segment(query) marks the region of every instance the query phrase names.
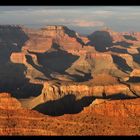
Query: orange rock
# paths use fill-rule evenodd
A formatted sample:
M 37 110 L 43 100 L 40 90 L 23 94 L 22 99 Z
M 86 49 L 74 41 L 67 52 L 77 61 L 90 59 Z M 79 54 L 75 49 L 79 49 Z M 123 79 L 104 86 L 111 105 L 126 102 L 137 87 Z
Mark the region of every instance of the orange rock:
M 0 100 L 0 109 L 7 109 L 5 110 L 13 109 L 17 109 L 21 108 L 21 106 L 20 102 L 16 99 L 11 97 L 10 94 L 6 93 L 1 93 Z
M 140 95 L 140 84 L 131 84 L 130 86 L 131 90 L 135 92 L 139 97 Z
M 131 77 L 140 77 L 140 69 L 134 69 L 130 74 Z
M 108 95 L 112 95 L 116 93 L 123 93 L 129 91 L 129 87 L 125 85 L 121 84 L 117 84 L 119 85 L 113 85 L 105 86 L 105 93 Z
M 10 59 L 13 63 L 23 63 L 23 65 L 26 61 L 26 58 L 24 53 L 20 52 L 16 53 L 12 53 Z
M 85 108 L 84 112 L 85 110 L 87 113 L 87 111 L 99 114 L 105 116 L 118 117 L 122 117 L 127 118 L 129 116 L 136 117 L 134 116 L 139 116 L 140 114 L 140 106 L 139 101 L 140 99 L 123 100 L 102 100 L 102 98 L 100 102 L 100 99 L 96 99 L 98 100 L 98 104 L 96 100 L 94 101 L 93 102 L 90 106 L 90 107 Z

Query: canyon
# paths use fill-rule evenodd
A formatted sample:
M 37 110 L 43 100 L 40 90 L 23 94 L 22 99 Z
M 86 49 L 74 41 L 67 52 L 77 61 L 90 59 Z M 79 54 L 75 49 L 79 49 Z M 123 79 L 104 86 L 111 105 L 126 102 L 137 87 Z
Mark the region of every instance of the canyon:
M 56 25 L 48 26 L 38 29 L 30 29 L 24 26 L 18 25 L 0 25 L 0 113 L 0 135 L 140 135 L 140 97 L 140 32 L 117 32 L 110 29 L 104 29 L 94 32 L 87 36 L 83 36 L 63 25 Z

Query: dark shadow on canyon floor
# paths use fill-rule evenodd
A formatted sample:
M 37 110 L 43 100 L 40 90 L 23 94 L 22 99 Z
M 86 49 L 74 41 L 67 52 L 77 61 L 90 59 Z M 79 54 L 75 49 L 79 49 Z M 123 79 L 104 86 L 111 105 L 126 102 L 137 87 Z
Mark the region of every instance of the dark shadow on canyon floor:
M 130 56 L 132 56 L 134 61 L 139 64 L 140 64 L 140 53 L 138 54 L 134 54 Z
M 137 97 L 132 97 L 128 95 L 126 95 L 122 93 L 117 93 L 119 94 L 110 95 L 106 97 L 106 99 L 117 100 L 131 99 L 135 98 Z
M 128 51 L 125 49 L 117 48 L 114 47 L 109 49 L 110 50 L 113 52 L 121 53 L 126 54 L 128 54 Z
M 82 99 L 76 100 L 76 99 L 75 95 L 70 94 L 72 95 L 67 95 L 57 100 L 51 101 L 49 101 L 45 103 L 39 105 L 34 108 L 34 110 L 36 110 L 44 114 L 52 116 L 60 116 L 66 114 L 74 114 L 78 113 L 82 111 L 84 107 L 89 106 L 95 98 L 90 96 L 83 97 Z
M 137 41 L 137 40 L 134 36 L 128 35 L 123 35 L 124 38 L 128 40 Z
M 35 64 L 34 63 L 31 57 L 32 56 L 27 55 L 26 58 L 27 58 L 27 62 L 33 66 L 35 68 L 44 74 L 46 77 L 51 78 L 51 74 L 54 72 L 57 72 L 61 74 L 65 74 L 65 70 L 69 68 L 72 64 L 73 63 L 79 58 L 79 56 L 73 55 L 61 49 L 59 45 L 55 43 L 53 43 L 51 49 L 44 53 L 38 53 L 30 52 L 29 50 L 29 53 L 35 54 L 37 57 L 39 65 L 41 65 L 41 67 L 40 67 Z
M 47 102 L 36 106 L 36 107 L 32 109 L 35 110 L 36 110 L 41 113 L 46 115 L 55 116 L 60 116 L 66 114 L 76 114 L 81 112 L 84 108 L 85 107 L 89 106 L 95 99 L 99 99 L 114 100 L 127 100 L 136 98 L 138 97 L 132 97 L 128 95 L 126 95 L 122 93 L 119 93 L 117 94 L 105 96 L 104 94 L 101 98 L 101 96 L 97 97 L 99 96 L 85 96 L 78 100 L 76 100 L 76 96 L 72 94 L 66 95 L 63 97 L 59 99 L 51 101 L 47 101 Z
M 93 78 L 91 74 L 92 73 L 86 73 L 80 70 L 76 69 L 75 68 L 76 71 L 82 74 L 83 75 L 74 74 L 70 74 L 66 72 L 64 73 L 67 75 L 71 76 L 74 80 L 76 82 L 83 82 L 88 81 Z
M 128 48 L 133 45 L 133 43 L 129 43 L 125 41 L 122 41 L 114 43 L 114 45 L 118 45 L 123 47 Z
M 126 82 L 138 83 L 140 83 L 140 77 L 130 77 L 128 81 Z
M 10 93 L 12 96 L 18 99 L 23 98 L 21 99 L 26 98 L 35 97 L 40 95 L 42 91 L 43 85 L 39 84 L 34 84 L 29 82 L 29 79 L 26 78 L 25 75 L 24 76 L 21 70 L 18 74 L 17 72 L 17 77 L 16 77 L 13 75 L 9 76 L 11 75 L 3 76 L 5 77 L 0 76 L 1 80 L 0 78 L 0 91 L 1 93 L 6 92 Z M 7 79 L 5 78 L 6 76 L 7 78 Z M 17 69 L 18 71 L 18 68 Z
M 130 71 L 132 71 L 132 69 L 126 62 L 126 60 L 116 55 L 112 55 L 113 61 L 119 68 L 120 69 L 125 72 Z

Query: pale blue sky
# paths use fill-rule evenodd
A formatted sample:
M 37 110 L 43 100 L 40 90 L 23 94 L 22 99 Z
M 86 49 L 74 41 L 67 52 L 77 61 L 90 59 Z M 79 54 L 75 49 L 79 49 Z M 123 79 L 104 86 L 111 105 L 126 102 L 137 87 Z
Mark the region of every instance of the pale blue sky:
M 45 25 L 55 24 L 56 25 L 65 25 L 72 29 L 73 29 L 83 34 L 91 33 L 96 30 L 99 29 L 103 28 L 105 26 L 109 27 L 116 31 L 140 31 L 140 6 L 0 6 L 0 24 L 20 24 L 24 25 L 28 27 L 34 27 L 39 28 L 44 26 Z

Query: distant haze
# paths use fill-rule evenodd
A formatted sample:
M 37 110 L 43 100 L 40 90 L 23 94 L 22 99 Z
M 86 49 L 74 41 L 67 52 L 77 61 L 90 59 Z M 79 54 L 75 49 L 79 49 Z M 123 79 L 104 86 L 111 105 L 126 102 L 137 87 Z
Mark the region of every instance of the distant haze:
M 116 31 L 140 31 L 140 6 L 0 6 L 0 24 L 20 24 L 33 28 L 38 28 L 42 27 L 46 25 L 64 25 L 82 34 L 89 34 L 96 30 L 101 29 L 105 27 L 108 27 Z

